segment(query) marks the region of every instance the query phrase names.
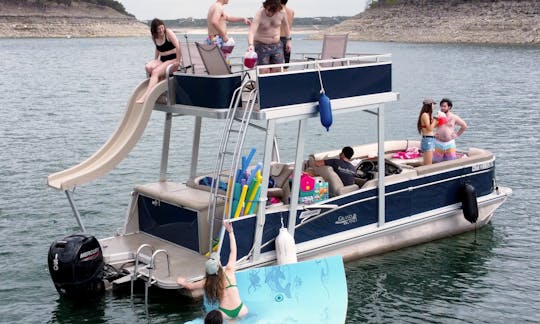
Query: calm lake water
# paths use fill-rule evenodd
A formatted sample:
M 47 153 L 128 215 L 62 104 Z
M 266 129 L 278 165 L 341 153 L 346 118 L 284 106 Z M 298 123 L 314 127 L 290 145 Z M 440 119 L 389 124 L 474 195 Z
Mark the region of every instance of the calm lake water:
M 459 148 L 483 147 L 496 153 L 498 183 L 513 188 L 514 194 L 496 213 L 491 224 L 478 231 L 346 264 L 349 291 L 348 323 L 370 322 L 497 323 L 537 322 L 540 311 L 540 202 L 540 188 L 538 144 L 540 77 L 540 47 L 418 44 L 349 42 L 349 52 L 393 53 L 393 89 L 401 94 L 398 102 L 387 106 L 386 137 L 418 139 L 415 125 L 422 98 L 453 98 L 455 112 L 468 122 L 469 128 L 458 141 Z M 150 38 L 123 39 L 0 39 L 0 188 L 3 196 L 0 202 L 0 264 L 4 271 L 0 294 L 0 323 L 143 323 L 179 323 L 202 315 L 198 304 L 187 303 L 174 292 L 163 294 L 151 293 L 148 311 L 144 306 L 144 296 L 141 291 L 131 300 L 128 293 L 109 295 L 94 303 L 78 305 L 59 299 L 48 273 L 47 252 L 52 241 L 77 231 L 78 227 L 64 194 L 46 186 L 46 176 L 78 163 L 96 151 L 115 130 L 131 93 L 144 76 L 143 64 L 154 55 Z M 135 184 L 158 181 L 164 114 L 155 112 L 141 140 L 125 160 L 108 175 L 76 190 L 75 198 L 88 232 L 100 237 L 110 236 L 116 228 L 122 227 L 131 189 Z M 357 115 L 336 116 L 330 133 L 326 133 L 316 119 L 309 122 L 307 153 L 352 144 L 371 142 L 376 139 L 373 116 L 361 113 Z M 188 174 L 187 163 L 174 161 L 190 148 L 184 140 L 190 131 L 193 121 L 176 118 L 174 122 L 169 178 L 177 182 Z M 294 51 L 320 52 L 321 42 L 295 38 Z M 292 159 L 294 153 L 288 145 L 282 144 L 282 159 Z M 245 44 L 245 37 L 238 35 L 236 44 Z M 289 135 L 285 131 L 280 137 L 286 143 Z M 202 141 L 211 145 L 211 136 Z

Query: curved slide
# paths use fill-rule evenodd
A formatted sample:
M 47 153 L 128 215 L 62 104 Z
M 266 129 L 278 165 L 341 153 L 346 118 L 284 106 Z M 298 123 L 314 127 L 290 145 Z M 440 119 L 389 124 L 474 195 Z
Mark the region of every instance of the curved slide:
M 103 146 L 94 154 L 84 161 L 68 169 L 52 174 L 48 176 L 48 185 L 59 190 L 67 190 L 79 185 L 85 184 L 91 181 L 103 176 L 112 170 L 116 165 L 122 161 L 133 148 L 142 135 L 145 129 L 156 101 L 160 95 L 167 90 L 167 79 L 159 82 L 149 94 L 144 103 L 138 105 L 135 101 L 147 89 L 148 79 L 139 84 L 131 96 L 129 100 L 121 122 L 113 134 Z

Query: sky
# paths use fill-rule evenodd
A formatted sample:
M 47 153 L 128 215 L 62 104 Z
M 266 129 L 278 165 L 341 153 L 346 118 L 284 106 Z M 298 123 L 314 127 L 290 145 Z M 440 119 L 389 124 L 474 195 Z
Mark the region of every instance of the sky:
M 149 20 L 154 18 L 158 18 L 167 20 L 190 17 L 197 18 L 206 18 L 207 11 L 210 6 L 216 0 L 116 0 L 125 6 L 126 11 L 134 15 L 140 20 Z M 337 16 L 352 16 L 364 11 L 366 0 L 289 0 L 287 5 L 294 10 L 296 17 Z M 229 4 L 225 6 L 225 11 L 228 15 L 235 16 L 245 16 L 252 17 L 256 11 L 262 4 L 263 0 L 229 0 Z

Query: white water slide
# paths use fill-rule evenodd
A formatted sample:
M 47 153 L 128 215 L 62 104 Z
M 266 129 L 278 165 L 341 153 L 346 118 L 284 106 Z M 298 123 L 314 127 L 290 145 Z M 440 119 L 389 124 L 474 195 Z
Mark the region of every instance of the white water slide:
M 85 184 L 101 177 L 109 172 L 128 155 L 142 135 L 145 129 L 156 101 L 160 95 L 167 90 L 167 80 L 160 81 L 149 94 L 143 104 L 137 104 L 136 99 L 147 89 L 148 79 L 139 84 L 131 96 L 129 100 L 125 111 L 122 120 L 113 134 L 103 146 L 94 154 L 84 161 L 68 169 L 52 174 L 48 176 L 48 185 L 59 190 L 68 190 L 79 185 Z

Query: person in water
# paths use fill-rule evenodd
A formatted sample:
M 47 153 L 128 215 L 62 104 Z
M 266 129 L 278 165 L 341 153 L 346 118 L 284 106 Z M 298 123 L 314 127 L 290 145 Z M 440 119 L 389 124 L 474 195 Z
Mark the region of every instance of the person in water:
M 418 118 L 417 125 L 418 132 L 422 135 L 421 144 L 420 148 L 422 152 L 423 158 L 423 165 L 428 165 L 432 164 L 433 157 L 433 153 L 435 146 L 435 141 L 434 130 L 437 125 L 437 120 L 432 118 L 433 110 L 433 106 L 437 103 L 432 99 L 425 99 Z
M 451 111 L 453 105 L 451 99 L 443 98 L 440 102 L 440 109 L 446 116 L 446 123 L 439 125 L 435 137 L 436 139 L 435 144 L 435 148 L 433 156 L 433 163 L 456 159 L 456 148 L 455 139 L 461 135 L 467 129 L 467 125 L 465 121 Z M 455 131 L 455 127 L 456 125 L 460 127 L 456 133 Z
M 220 266 L 219 255 L 213 252 L 205 264 L 206 277 L 202 280 L 194 283 L 188 283 L 185 278 L 181 277 L 177 278 L 177 283 L 182 287 L 190 290 L 203 288 L 205 296 L 210 303 L 215 304 L 219 304 L 218 310 L 222 313 L 224 319 L 230 320 L 242 317 L 248 314 L 248 309 L 241 300 L 236 282 L 235 272 L 237 252 L 236 243 L 233 228 L 231 222 L 224 222 L 223 225 L 229 235 L 230 247 L 229 261 L 225 267 Z
M 222 313 L 218 310 L 213 310 L 209 312 L 208 312 L 204 320 L 204 324 L 222 324 L 223 322 L 223 317 Z
M 338 159 L 334 159 L 320 160 L 315 161 L 315 166 L 319 167 L 324 165 L 332 167 L 334 171 L 339 177 L 345 186 L 351 185 L 355 183 L 355 179 L 356 169 L 350 161 L 354 154 L 354 150 L 349 146 L 345 146 L 347 147 L 343 147 Z
M 180 47 L 177 37 L 172 30 L 166 28 L 164 22 L 157 18 L 154 18 L 150 25 L 150 29 L 153 41 L 156 47 L 155 52 L 155 58 L 146 64 L 145 68 L 147 73 L 150 77 L 147 88 L 144 94 L 137 99 L 136 103 L 140 104 L 143 103 L 150 92 L 160 79 L 165 78 L 166 69 L 169 65 L 173 65 L 171 71 L 176 71 L 180 63 L 181 54 Z
M 258 65 L 279 64 L 284 63 L 284 51 L 291 52 L 291 38 L 290 29 L 286 13 L 283 9 L 280 0 L 267 0 L 263 2 L 263 7 L 259 9 L 256 13 L 248 33 L 248 51 L 256 51 L 258 58 Z M 283 29 L 286 40 L 285 50 L 280 40 L 280 36 Z M 261 73 L 275 72 L 279 71 L 279 69 L 259 69 Z

